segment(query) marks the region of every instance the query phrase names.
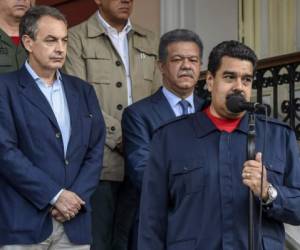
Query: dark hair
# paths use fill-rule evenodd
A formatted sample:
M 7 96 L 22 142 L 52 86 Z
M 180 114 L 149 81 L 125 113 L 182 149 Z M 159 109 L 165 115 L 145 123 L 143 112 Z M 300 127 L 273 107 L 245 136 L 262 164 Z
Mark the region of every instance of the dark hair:
M 250 48 L 244 44 L 240 42 L 232 40 L 228 41 L 224 41 L 219 44 L 213 48 L 209 56 L 208 63 L 208 71 L 214 76 L 221 65 L 221 61 L 224 56 L 241 59 L 242 60 L 246 60 L 251 62 L 253 66 L 254 71 L 255 70 L 257 61 L 257 57 L 254 51 Z
M 169 44 L 176 42 L 193 42 L 198 46 L 200 54 L 200 58 L 202 59 L 203 51 L 203 45 L 201 40 L 199 36 L 194 32 L 190 30 L 184 29 L 176 29 L 168 32 L 163 35 L 160 40 L 159 49 L 159 59 L 161 62 L 165 62 L 167 58 L 168 54 L 168 52 L 167 48 Z
M 19 27 L 19 31 L 21 39 L 23 35 L 27 35 L 34 40 L 37 32 L 38 24 L 39 19 L 45 16 L 49 16 L 61 21 L 63 21 L 67 26 L 67 21 L 64 15 L 57 9 L 53 7 L 43 5 L 39 5 L 30 8 L 21 19 L 21 20 Z

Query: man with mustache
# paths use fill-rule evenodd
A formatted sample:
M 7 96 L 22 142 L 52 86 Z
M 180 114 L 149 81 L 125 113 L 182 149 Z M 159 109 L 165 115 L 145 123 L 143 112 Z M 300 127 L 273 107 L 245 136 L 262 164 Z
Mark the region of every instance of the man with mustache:
M 252 85 L 257 58 L 254 52 L 248 47 L 238 41 L 226 41 L 217 45 L 209 55 L 207 78 L 208 89 L 211 93 L 211 104 L 200 112 L 171 122 L 157 130 L 152 140 L 149 160 L 144 175 L 141 202 L 138 249 L 149 250 L 157 250 L 174 249 L 178 250 L 199 249 L 219 250 L 248 249 L 248 201 L 249 187 L 254 195 L 254 217 L 255 223 L 254 239 L 255 249 L 274 250 L 284 249 L 285 236 L 283 223 L 300 224 L 300 165 L 299 152 L 294 132 L 289 126 L 276 120 L 268 120 L 265 116 L 255 115 L 256 137 L 256 156 L 254 160 L 247 160 L 247 138 L 249 114 L 245 111 L 234 113 L 227 108 L 227 99 L 233 95 L 250 102 Z M 261 230 L 258 229 L 260 200 L 263 208 Z
M 32 0 L 1 0 L 0 3 L 0 73 L 10 72 L 18 69 L 22 66 L 25 61 L 26 57 L 26 53 L 23 47 L 20 42 L 19 31 L 19 25 L 21 18 L 29 8 L 36 1 Z
M 149 153 L 150 142 L 155 130 L 160 126 L 178 116 L 185 115 L 192 113 L 200 109 L 202 102 L 193 92 L 200 75 L 203 50 L 203 46 L 201 41 L 197 34 L 189 30 L 181 29 L 177 29 L 166 33 L 160 38 L 159 53 L 159 67 L 161 71 L 163 79 L 163 86 L 154 94 L 133 104 L 126 108 L 123 114 L 122 121 L 123 137 L 125 157 L 125 166 L 131 180 L 134 184 L 139 198 L 140 197 L 143 175 Z M 131 249 L 137 249 L 138 214 L 137 212 L 135 223 L 133 229 Z
M 97 186 L 102 163 L 105 134 L 105 125 L 94 89 L 87 83 L 78 78 L 64 74 L 60 70 L 64 63 L 67 49 L 67 22 L 65 18 L 57 9 L 46 6 L 37 6 L 29 9 L 22 18 L 20 24 L 20 32 L 22 43 L 28 54 L 28 58 L 20 70 L 0 75 L 0 250 L 60 250 L 64 249 L 77 250 L 90 250 L 91 236 L 91 208 L 90 199 Z
M 92 250 L 126 250 L 129 230 L 133 220 L 136 197 L 130 194 L 132 187 L 125 177 L 121 123 L 122 114 L 125 108 L 136 101 L 148 96 L 155 92 L 161 83 L 160 75 L 156 65 L 158 41 L 153 33 L 132 23 L 129 18 L 133 8 L 134 0 L 94 0 L 99 10 L 86 21 L 70 29 L 69 34 L 67 59 L 64 67 L 67 73 L 75 75 L 91 83 L 95 89 L 102 108 L 107 130 L 103 167 L 98 187 L 92 199 L 93 209 L 93 241 Z

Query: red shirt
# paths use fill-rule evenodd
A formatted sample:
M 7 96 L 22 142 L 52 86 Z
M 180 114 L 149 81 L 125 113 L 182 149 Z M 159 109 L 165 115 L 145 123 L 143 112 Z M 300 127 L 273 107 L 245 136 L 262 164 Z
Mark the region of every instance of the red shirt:
M 20 37 L 18 36 L 12 36 L 11 39 L 13 43 L 17 46 L 20 44 Z
M 213 115 L 210 110 L 210 107 L 208 107 L 203 111 L 217 128 L 217 129 L 221 131 L 225 131 L 229 133 L 233 132 L 238 126 L 240 122 L 241 118 L 233 119 L 219 118 Z

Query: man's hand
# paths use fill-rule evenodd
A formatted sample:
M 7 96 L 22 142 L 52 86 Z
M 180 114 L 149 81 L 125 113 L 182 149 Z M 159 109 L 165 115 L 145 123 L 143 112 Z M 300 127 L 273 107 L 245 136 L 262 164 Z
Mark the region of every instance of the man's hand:
M 63 191 L 59 196 L 59 197 L 54 205 L 54 206 L 65 218 L 65 219 L 69 220 L 74 217 L 75 217 L 81 208 L 81 206 L 85 204 L 85 203 L 78 195 L 73 192 L 67 190 L 63 190 Z
M 268 195 L 267 191 L 268 189 L 269 183 L 267 180 L 267 172 L 265 166 L 262 167 L 262 154 L 257 152 L 255 160 L 250 160 L 245 162 L 244 164 L 244 168 L 242 173 L 243 183 L 251 189 L 255 195 L 255 196 L 260 197 L 261 193 L 261 180 L 262 170 L 263 172 L 263 185 L 262 200 L 266 200 L 268 199 Z
M 60 211 L 53 207 L 50 212 L 52 217 L 56 220 L 61 223 L 63 223 L 67 220 L 64 216 Z

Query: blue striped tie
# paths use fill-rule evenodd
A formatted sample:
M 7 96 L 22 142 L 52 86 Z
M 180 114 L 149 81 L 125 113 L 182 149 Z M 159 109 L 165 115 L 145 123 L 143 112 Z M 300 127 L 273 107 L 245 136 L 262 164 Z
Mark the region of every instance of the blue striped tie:
M 189 113 L 188 110 L 189 104 L 190 106 L 189 102 L 183 99 L 177 103 L 181 104 L 180 105 L 182 109 L 182 115 L 187 115 Z

